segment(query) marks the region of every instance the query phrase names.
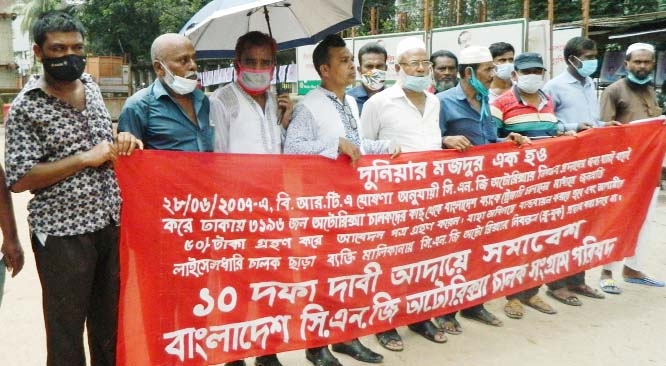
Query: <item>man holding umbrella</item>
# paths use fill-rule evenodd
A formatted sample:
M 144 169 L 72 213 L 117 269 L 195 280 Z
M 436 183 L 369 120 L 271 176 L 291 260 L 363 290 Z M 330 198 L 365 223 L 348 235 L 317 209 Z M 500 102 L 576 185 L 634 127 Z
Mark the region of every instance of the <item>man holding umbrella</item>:
M 256 31 L 250 31 L 237 40 L 234 64 L 237 75 L 236 81 L 216 90 L 210 98 L 211 112 L 210 120 L 215 126 L 214 151 L 226 153 L 281 154 L 284 138 L 292 110 L 292 105 L 288 93 L 277 97 L 269 91 L 274 70 L 277 48 L 275 40 L 267 34 Z M 274 354 L 256 357 L 255 366 L 283 366 Z M 226 364 L 226 366 L 245 366 L 245 360 L 238 360 Z

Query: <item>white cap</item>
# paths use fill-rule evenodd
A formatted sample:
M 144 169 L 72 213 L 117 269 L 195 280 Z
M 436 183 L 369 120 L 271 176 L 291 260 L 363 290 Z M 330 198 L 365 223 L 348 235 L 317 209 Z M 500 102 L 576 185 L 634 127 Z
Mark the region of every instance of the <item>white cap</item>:
M 654 54 L 655 48 L 654 50 L 654 46 L 651 45 L 646 43 L 636 43 L 632 44 L 627 48 L 626 55 L 630 55 L 633 51 L 642 50 L 648 51 Z
M 486 62 L 492 62 L 493 58 L 488 48 L 489 47 L 477 46 L 469 46 L 460 51 L 458 59 L 459 64 L 466 65 L 474 64 L 478 64 Z
M 402 55 L 408 51 L 415 49 L 421 49 L 426 50 L 426 46 L 424 42 L 420 39 L 415 37 L 409 37 L 400 41 L 397 46 L 396 53 L 396 58 L 399 59 Z

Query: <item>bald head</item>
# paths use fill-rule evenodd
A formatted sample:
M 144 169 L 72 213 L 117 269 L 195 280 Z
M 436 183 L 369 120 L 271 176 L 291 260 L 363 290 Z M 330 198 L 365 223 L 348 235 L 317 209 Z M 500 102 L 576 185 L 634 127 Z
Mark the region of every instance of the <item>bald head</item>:
M 152 44 L 151 49 L 151 60 L 163 60 L 170 54 L 175 51 L 181 51 L 189 48 L 194 49 L 193 45 L 189 39 L 182 35 L 174 33 L 167 33 L 157 37 Z
M 197 65 L 196 64 L 196 52 L 192 43 L 187 37 L 173 33 L 169 33 L 158 36 L 154 41 L 151 48 L 151 56 L 153 67 L 159 79 L 163 79 L 167 72 L 166 67 L 172 75 L 188 78 L 196 78 Z

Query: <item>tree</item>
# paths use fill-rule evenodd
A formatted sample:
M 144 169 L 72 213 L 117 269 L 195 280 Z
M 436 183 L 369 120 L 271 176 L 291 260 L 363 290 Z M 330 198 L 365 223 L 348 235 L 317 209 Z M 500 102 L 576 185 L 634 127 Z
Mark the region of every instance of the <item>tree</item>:
M 50 11 L 64 9 L 71 11 L 73 11 L 73 7 L 65 7 L 60 0 L 29 0 L 27 1 L 18 1 L 14 7 L 12 7 L 12 11 L 22 15 L 23 17 L 20 28 L 24 32 L 30 32 L 33 24 L 38 19 L 39 15 L 45 12 Z

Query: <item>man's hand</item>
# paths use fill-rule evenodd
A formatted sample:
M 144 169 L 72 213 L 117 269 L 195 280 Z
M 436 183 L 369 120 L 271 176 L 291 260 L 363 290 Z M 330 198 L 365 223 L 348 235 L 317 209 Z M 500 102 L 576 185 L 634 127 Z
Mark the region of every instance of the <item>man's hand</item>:
M 278 117 L 279 119 L 281 115 L 281 119 L 279 122 L 285 130 L 288 128 L 291 119 L 293 108 L 293 104 L 290 97 L 288 93 L 277 96 L 278 112 L 279 110 Z
M 445 148 L 449 148 L 459 150 L 457 151 L 463 152 L 470 148 L 472 145 L 470 141 L 466 137 L 461 135 L 455 136 L 446 136 L 442 139 L 442 143 Z
M 114 162 L 117 157 L 117 151 L 116 146 L 111 143 L 107 141 L 103 141 L 95 146 L 91 149 L 81 154 L 83 158 L 85 166 L 94 167 L 98 167 L 108 161 Z
M 359 148 L 354 144 L 348 140 L 341 137 L 339 140 L 339 145 L 338 152 L 345 155 L 350 156 L 352 165 L 355 166 L 356 161 L 358 161 L 361 156 L 361 152 Z
M 585 122 L 583 122 L 579 124 L 577 130 L 579 132 L 584 131 L 586 130 L 594 127 L 591 123 Z
M 603 122 L 603 125 L 606 126 L 618 126 L 622 125 L 622 123 L 618 121 L 612 120 L 614 121 L 611 121 Z
M 4 238 L 1 249 L 1 251 L 4 256 L 3 260 L 8 271 L 12 272 L 12 277 L 15 277 L 22 269 L 24 265 L 24 254 L 20 243 L 18 239 Z
M 392 141 L 391 141 L 388 148 L 390 155 L 391 153 L 390 159 L 393 159 L 397 157 L 401 152 L 401 146 L 396 143 Z
M 140 150 L 144 149 L 142 141 L 138 139 L 129 132 L 119 132 L 115 138 L 115 144 L 118 155 L 129 156 L 133 152 L 136 147 Z
M 529 137 L 513 132 L 512 132 L 508 134 L 507 139 L 513 141 L 519 146 L 531 144 L 531 140 Z

